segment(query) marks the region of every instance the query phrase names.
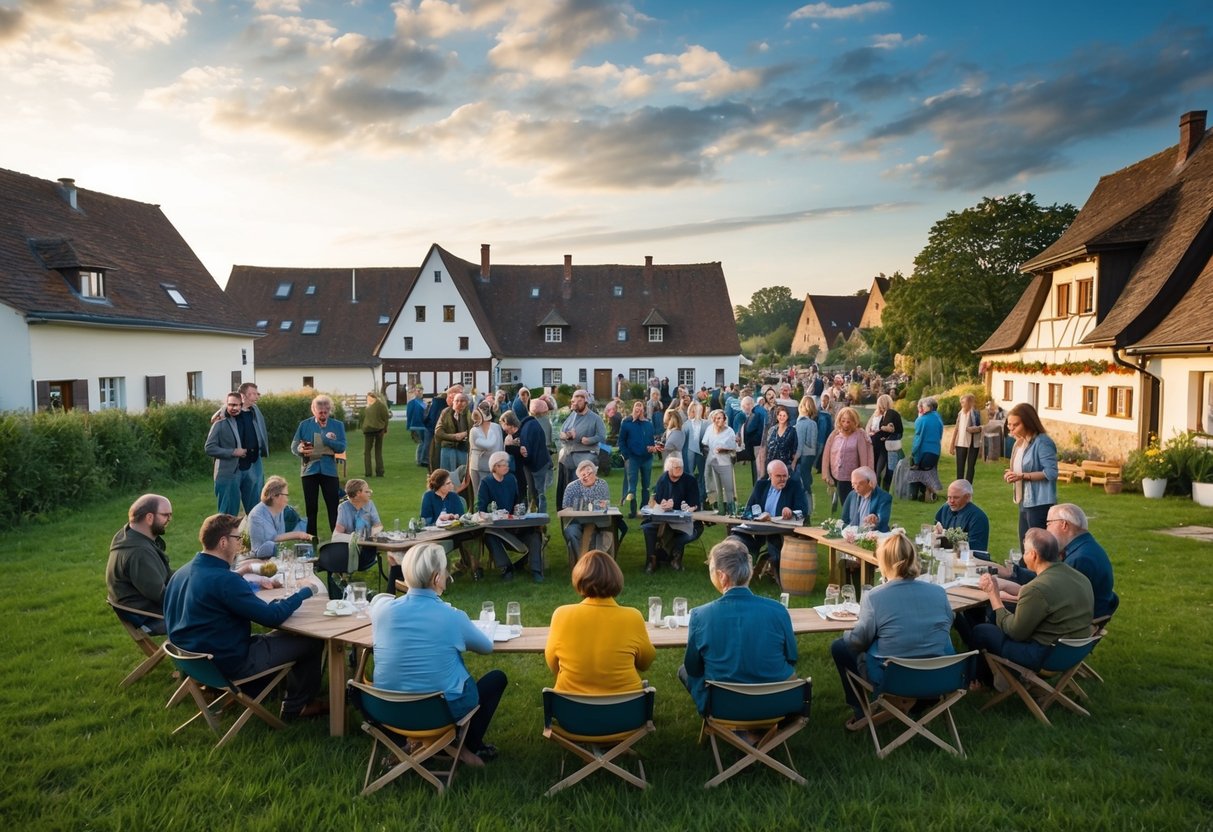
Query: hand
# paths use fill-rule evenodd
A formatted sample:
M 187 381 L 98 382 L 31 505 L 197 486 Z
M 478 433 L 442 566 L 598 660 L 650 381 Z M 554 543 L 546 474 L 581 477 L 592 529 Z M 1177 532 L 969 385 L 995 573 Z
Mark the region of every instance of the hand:
M 580 441 L 583 445 L 587 445 L 596 444 L 591 437 L 582 437 Z
M 1017 477 L 1013 470 L 1008 469 L 1004 472 L 1003 477 L 1004 481 L 1008 483 L 1012 483 L 1016 481 Z
M 523 447 L 520 447 L 520 455 L 524 458 L 528 457 L 527 449 L 525 446 L 521 446 Z
M 260 589 L 273 589 L 276 585 L 273 579 L 265 577 L 261 577 L 258 582 L 259 582 Z
M 243 448 L 237 448 L 233 450 L 233 456 L 239 458 L 244 458 L 247 454 L 247 449 Z
M 786 507 L 782 510 L 781 515 L 782 519 L 790 519 L 793 517 L 793 513 L 790 507 Z
M 672 498 L 671 499 L 663 500 L 659 506 L 664 510 L 672 510 L 674 505 Z
M 874 514 L 869 514 L 864 520 L 864 525 L 869 525 L 874 527 L 878 525 L 880 519 Z

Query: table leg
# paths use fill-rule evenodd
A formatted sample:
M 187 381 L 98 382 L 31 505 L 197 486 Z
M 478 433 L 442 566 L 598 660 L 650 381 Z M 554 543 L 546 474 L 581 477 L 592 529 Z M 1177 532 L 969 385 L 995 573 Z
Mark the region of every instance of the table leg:
M 331 638 L 326 641 L 328 656 L 330 721 L 330 736 L 344 736 L 346 727 L 346 667 L 344 643 L 335 638 Z

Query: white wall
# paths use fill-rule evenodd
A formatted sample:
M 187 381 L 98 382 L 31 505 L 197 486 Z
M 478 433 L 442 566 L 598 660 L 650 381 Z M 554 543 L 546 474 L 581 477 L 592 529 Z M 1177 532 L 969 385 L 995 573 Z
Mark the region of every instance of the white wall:
M 166 404 L 187 401 L 187 372 L 202 371 L 202 398 L 218 400 L 230 389 L 232 371 L 240 370 L 244 380 L 254 379 L 253 338 L 244 336 L 143 330 L 126 330 L 98 327 L 40 324 L 29 328 L 32 358 L 30 376 L 35 380 L 87 379 L 89 384 L 89 408 L 95 409 L 99 396 L 99 377 L 125 377 L 126 409 L 133 412 L 146 408 L 145 376 L 164 376 Z M 24 408 L 33 408 L 31 387 L 28 377 L 23 385 L 27 398 Z M 247 350 L 248 365 L 242 365 L 242 349 Z
M 610 369 L 612 381 L 621 373 L 630 380 L 632 369 L 651 368 L 658 378 L 669 377 L 671 389 L 677 386 L 679 369 L 691 368 L 695 371 L 694 390 L 705 384 L 711 388 L 715 383 L 717 368 L 723 368 L 726 383 L 738 381 L 740 364 L 738 356 L 678 356 L 655 355 L 647 357 L 621 358 L 615 357 L 553 360 L 530 358 L 503 358 L 498 363 L 500 369 L 521 369 L 523 383 L 530 387 L 539 387 L 543 381 L 543 370 L 547 368 L 561 369 L 563 376 L 562 384 L 579 385 L 579 370 L 586 369 L 586 387 L 593 387 L 595 369 Z
M 380 351 L 380 359 L 422 359 L 441 358 L 464 359 L 486 359 L 490 354 L 488 346 L 477 327 L 437 252 L 433 251 L 422 268 L 417 282 L 405 302 Z M 455 321 L 443 322 L 443 305 L 455 305 Z M 425 323 L 416 322 L 416 306 L 426 306 Z M 404 336 L 413 337 L 413 349 L 409 352 L 404 349 Z M 462 335 L 469 339 L 468 350 L 459 350 L 459 339 Z M 442 272 L 440 282 L 434 280 L 434 271 Z
M 381 374 L 379 368 L 359 367 L 316 367 L 267 368 L 263 367 L 258 369 L 254 379 L 261 393 L 291 393 L 303 390 L 303 376 L 313 376 L 315 390 L 337 395 L 363 395 L 373 389 L 381 389 Z
M 4 304 L 0 304 L 0 355 L 4 356 L 0 364 L 0 410 L 32 410 L 33 394 L 30 374 L 32 359 L 30 336 L 23 314 Z
M 1164 444 L 1178 433 L 1197 428 L 1198 424 L 1207 432 L 1213 432 L 1213 419 L 1209 411 L 1213 397 L 1213 355 L 1193 358 L 1155 358 L 1148 363 L 1147 370 L 1161 378 L 1161 409 L 1159 423 L 1159 436 Z M 1198 407 L 1203 408 L 1204 413 L 1198 412 Z

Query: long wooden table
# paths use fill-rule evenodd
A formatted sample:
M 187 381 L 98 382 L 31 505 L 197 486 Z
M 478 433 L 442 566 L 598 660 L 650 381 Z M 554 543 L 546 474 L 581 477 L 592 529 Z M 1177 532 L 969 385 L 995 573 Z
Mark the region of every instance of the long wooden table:
M 562 509 L 557 513 L 562 530 L 571 522 L 577 522 L 584 527 L 592 526 L 596 529 L 605 529 L 609 535 L 610 541 L 607 553 L 618 560 L 620 537 L 619 530 L 622 514 L 618 507 L 611 507 L 606 511 L 588 511 L 569 508 Z M 594 547 L 596 534 L 587 534 L 583 527 L 579 556 L 584 554 Z

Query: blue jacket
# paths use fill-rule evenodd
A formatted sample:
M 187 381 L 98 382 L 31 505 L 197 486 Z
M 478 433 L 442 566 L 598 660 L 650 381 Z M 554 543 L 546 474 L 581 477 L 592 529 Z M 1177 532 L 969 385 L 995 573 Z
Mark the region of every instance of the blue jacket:
M 1089 532 L 1084 532 L 1072 540 L 1064 549 L 1064 562 L 1086 576 L 1091 584 L 1094 597 L 1094 617 L 1098 618 L 1114 612 L 1119 601 L 1113 588 L 1114 582 L 1112 565 L 1106 552 Z
M 876 486 L 869 496 L 869 507 L 868 514 L 874 514 L 878 517 L 877 530 L 881 532 L 890 532 L 890 522 L 892 495 Z M 862 518 L 859 513 L 861 496 L 856 491 L 852 491 L 847 497 L 843 504 L 841 512 L 841 518 L 846 525 L 861 525 Z
M 965 507 L 958 512 L 953 512 L 948 504 L 944 504 L 936 514 L 934 520 L 946 530 L 952 528 L 959 528 L 968 533 L 968 543 L 971 550 L 988 552 L 989 532 L 989 522 L 987 514 L 970 501 Z
M 789 612 L 774 600 L 754 595 L 748 587 L 732 587 L 717 600 L 692 609 L 683 665 L 686 671 L 688 688 L 699 712 L 703 714 L 707 704 L 706 680 L 746 683 L 760 683 L 786 680 L 794 676 L 798 654 Z
M 1056 483 L 1058 471 L 1056 445 L 1047 434 L 1038 434 L 1030 441 L 1025 449 L 1021 463 L 1023 472 L 1045 472 L 1046 480 L 1023 480 L 1023 497 L 1020 506 L 1026 508 L 1053 505 L 1057 503 L 1057 494 Z
M 913 441 L 911 454 L 913 462 L 917 462 L 923 454 L 934 454 L 938 456 L 942 449 L 942 437 L 944 428 L 942 420 L 937 411 L 930 411 L 918 417 L 914 425 L 915 433 Z
M 267 603 L 259 598 L 250 583 L 232 570 L 222 558 L 200 551 L 191 561 L 174 573 L 167 586 L 164 598 L 164 612 L 169 641 L 186 650 L 213 654 L 216 666 L 225 674 L 234 674 L 246 661 L 251 640 L 251 622 L 270 628 L 278 627 L 314 593 L 306 587 L 288 597 Z
M 323 454 L 318 459 L 310 460 L 305 456 L 300 455 L 299 444 L 303 441 L 313 441 L 315 434 L 335 433 L 335 439 L 324 439 L 325 446 L 337 453 L 345 452 L 346 448 L 346 438 L 344 424 L 340 421 L 330 417 L 323 430 L 317 423 L 314 417 L 310 417 L 299 424 L 291 446 L 292 453 L 300 456 L 302 468 L 300 476 L 321 475 L 338 477 L 336 461 L 332 454 Z
M 833 430 L 833 416 L 827 411 L 823 410 L 819 410 L 816 417 L 817 429 L 816 452 L 819 457 L 824 446 L 825 442 Z
M 481 512 L 488 512 L 490 503 L 496 503 L 497 509 L 512 513 L 515 506 L 522 502 L 517 481 L 513 474 L 507 473 L 499 483 L 494 476 L 490 475 L 481 478 L 479 490 L 477 497 L 477 510 Z
M 798 477 L 790 476 L 779 495 L 775 512 L 771 512 L 773 517 L 780 517 L 784 508 L 802 512 L 807 523 L 809 515 L 809 510 L 807 498 L 804 488 Z M 770 494 L 771 481 L 768 475 L 757 480 L 748 500 L 746 506 L 760 505 L 765 512 L 767 499 Z
M 426 408 L 421 398 L 415 397 L 408 401 L 406 405 L 406 425 L 408 430 L 415 430 L 420 431 L 425 429 L 425 424 Z
M 648 448 L 654 444 L 654 429 L 653 422 L 648 419 L 636 421 L 629 417 L 622 422 L 618 441 L 621 453 L 626 457 L 642 459 L 646 457 L 651 457 L 652 453 Z
M 421 506 L 421 516 L 427 525 L 432 525 L 443 512 L 450 514 L 462 515 L 466 510 L 465 504 L 462 498 L 453 491 L 449 492 L 444 500 L 434 490 L 427 490 L 423 495 Z M 512 505 L 508 508 L 512 509 Z
M 883 680 L 883 665 L 880 660 L 888 657 L 919 658 L 953 655 L 955 651 L 950 636 L 954 615 L 944 588 L 924 581 L 895 579 L 866 591 L 856 625 L 845 637 L 852 651 L 867 653 L 868 679 L 879 688 Z
M 547 435 L 536 418 L 528 415 L 521 420 L 517 435 L 522 445 L 527 451 L 525 458 L 518 454 L 518 461 L 522 466 L 534 472 L 539 470 L 551 464 L 551 458 L 547 442 Z

